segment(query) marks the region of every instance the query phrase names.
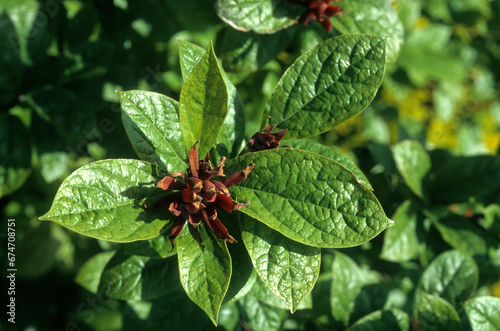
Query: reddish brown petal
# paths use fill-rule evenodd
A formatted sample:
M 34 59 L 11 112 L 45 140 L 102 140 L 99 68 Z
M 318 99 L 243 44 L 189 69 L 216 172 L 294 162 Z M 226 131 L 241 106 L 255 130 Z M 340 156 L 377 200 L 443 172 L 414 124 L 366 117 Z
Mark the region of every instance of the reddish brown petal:
M 183 216 L 178 216 L 174 222 L 174 223 L 170 232 L 169 239 L 170 242 L 172 246 L 172 251 L 173 249 L 175 244 L 175 240 L 182 231 L 184 227 L 185 223 L 185 220 L 181 217 Z
M 191 172 L 191 175 L 194 177 L 198 177 L 199 162 L 198 161 L 198 152 L 196 148 L 196 147 L 199 142 L 200 141 L 197 141 L 190 150 L 189 153 L 189 160 Z
M 178 216 L 181 214 L 181 210 L 178 201 L 175 201 L 171 203 L 169 207 L 169 210 L 173 215 Z
M 325 15 L 329 16 L 329 17 L 337 15 L 340 15 L 341 11 L 341 8 L 339 6 L 331 5 L 326 9 L 325 14 Z
M 195 214 L 190 214 L 188 220 L 191 225 L 196 228 L 200 223 L 202 219 L 202 215 L 199 213 Z
M 203 187 L 203 181 L 200 179 L 193 177 L 189 177 L 186 182 L 187 182 L 187 188 L 197 193 L 200 192 Z
M 212 181 L 212 182 L 216 187 L 216 188 L 217 193 L 222 193 L 228 196 L 230 196 L 229 192 L 226 186 L 219 181 Z
M 164 190 L 178 190 L 186 187 L 186 185 L 182 182 L 168 175 L 169 176 L 166 176 L 161 180 L 157 183 L 154 185 Z
M 280 131 L 271 135 L 275 136 L 274 137 L 276 142 L 279 142 L 283 137 L 288 130 L 289 129 L 284 129 Z
M 233 208 L 233 210 L 238 210 L 249 205 L 251 201 L 249 201 L 245 203 L 234 203 Z
M 216 197 L 216 188 L 215 184 L 208 180 L 204 180 L 203 183 L 203 201 L 207 203 L 215 201 Z
M 154 208 L 159 209 L 165 208 L 170 206 L 170 205 L 173 201 L 181 199 L 181 194 L 179 193 L 174 193 L 161 198 L 156 201 L 153 206 Z
M 221 223 L 219 219 L 215 218 L 214 220 L 209 219 L 208 215 L 206 211 L 207 210 L 202 210 L 203 219 L 210 229 L 218 238 L 223 239 L 228 242 L 231 243 L 237 243 L 237 241 L 230 235 L 229 234 L 225 226 Z
M 187 203 L 197 203 L 202 201 L 202 197 L 197 194 L 193 191 L 188 189 L 183 189 L 182 194 L 182 200 Z
M 232 198 L 223 194 L 217 194 L 216 200 L 215 201 L 215 205 L 229 212 L 233 211 L 234 202 L 233 202 Z
M 332 24 L 328 18 L 327 18 L 325 19 L 324 19 L 321 23 L 323 27 L 326 32 L 330 32 L 332 28 Z
M 185 204 L 185 208 L 188 214 L 192 214 L 197 212 L 201 209 L 205 209 L 205 205 L 200 200 L 193 203 L 187 203 Z M 201 197 L 200 198 L 201 200 Z
M 246 169 L 238 172 L 226 178 L 224 178 L 220 181 L 224 186 L 229 187 L 240 184 L 242 182 L 247 178 L 248 173 L 250 173 L 254 166 L 253 162 L 252 164 L 248 165 Z

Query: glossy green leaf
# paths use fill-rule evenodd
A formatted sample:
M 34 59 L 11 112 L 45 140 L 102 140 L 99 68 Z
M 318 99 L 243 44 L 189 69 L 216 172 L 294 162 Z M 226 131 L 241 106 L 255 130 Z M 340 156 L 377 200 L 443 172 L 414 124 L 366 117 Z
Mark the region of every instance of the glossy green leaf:
M 222 69 L 221 71 L 227 87 L 228 97 L 228 112 L 216 142 L 216 147 L 221 156 L 227 156 L 230 154 L 234 157 L 238 152 L 244 137 L 245 125 L 245 120 L 244 107 L 240 96 L 235 87 L 230 81 Z M 203 48 L 194 44 L 180 40 L 178 40 L 182 75 L 185 80 L 206 52 Z
M 468 301 L 464 303 L 465 310 L 470 321 L 471 325 L 473 331 L 481 331 L 500 330 L 500 298 L 494 297 L 478 297 Z
M 5 196 L 16 190 L 22 186 L 28 178 L 31 171 L 31 145 L 28 132 L 24 126 L 18 118 L 10 115 L 1 114 L 0 117 L 0 198 Z
M 417 318 L 419 328 L 425 328 L 425 330 L 456 330 L 458 331 L 463 329 L 460 319 L 456 310 L 450 303 L 440 297 L 429 294 L 422 293 L 420 297 L 420 304 L 418 307 Z
M 382 36 L 389 36 L 387 44 L 387 58 L 389 62 L 394 62 L 397 58 L 404 39 L 404 29 L 397 12 L 391 5 L 390 1 L 386 0 L 352 0 L 340 2 L 337 5 L 344 9 L 344 13 L 332 20 L 333 27 L 344 34 L 350 34 L 363 33 Z
M 154 238 L 147 240 L 136 241 L 131 243 L 127 243 L 123 245 L 123 253 L 127 255 L 134 255 L 143 256 L 151 258 L 165 258 L 176 254 L 176 250 L 171 248 L 172 247 L 168 238 L 168 235 L 163 234 Z
M 431 167 L 431 161 L 429 156 L 422 146 L 416 141 L 407 140 L 398 143 L 392 147 L 392 151 L 397 168 L 408 186 L 416 195 L 422 198 L 424 194 L 422 187 L 422 183 L 424 179 Z
M 237 186 L 230 187 L 231 194 L 240 201 L 252 201 L 249 206 L 241 209 L 242 212 L 256 219 L 293 240 L 308 245 L 318 247 L 343 247 L 356 246 L 369 240 L 391 225 L 392 221 L 387 218 L 375 196 L 348 170 L 331 159 L 312 153 L 299 150 L 285 148 L 245 154 L 226 163 L 226 173 L 233 173 L 244 168 L 253 161 L 255 166 L 247 179 Z
M 406 200 L 403 204 L 399 206 L 392 218 L 396 224 L 385 231 L 384 236 L 384 241 L 380 257 L 385 260 L 395 262 L 403 262 L 408 261 L 417 256 L 419 252 L 419 241 L 417 235 L 418 210 L 418 206 L 410 200 Z
M 96 293 L 98 289 L 101 275 L 110 259 L 112 258 L 115 253 L 113 250 L 108 252 L 103 252 L 95 255 L 83 264 L 78 273 L 75 279 L 75 282 L 87 290 L 92 293 Z
M 279 129 L 288 128 L 287 139 L 303 138 L 320 134 L 331 129 L 335 126 L 364 110 L 374 97 L 382 81 L 385 70 L 385 54 L 386 38 L 364 35 L 348 35 L 334 38 L 324 41 L 300 56 L 285 73 L 273 92 L 266 106 L 264 122 L 268 120 L 270 124 L 276 124 Z
M 148 301 L 162 296 L 176 289 L 168 279 L 178 279 L 178 273 L 176 258 L 162 259 L 151 259 L 147 257 L 125 255 L 119 249 L 109 261 L 103 271 L 100 280 L 99 287 L 99 291 L 112 298 L 124 300 L 143 300 Z
M 384 330 L 394 330 L 409 331 L 410 327 L 410 318 L 407 313 L 401 310 L 393 308 L 394 309 L 383 310 L 379 310 L 371 313 L 365 316 L 357 321 L 351 326 L 346 330 L 351 331 L 361 331 Z
M 332 267 L 333 277 L 332 277 L 330 297 L 331 311 L 333 317 L 337 320 L 347 325 L 354 307 L 355 300 L 365 282 L 363 271 L 351 258 L 338 252 L 335 252 L 335 258 Z
M 253 32 L 243 32 L 231 28 L 227 28 L 222 31 L 220 39 L 216 44 L 216 49 L 220 55 L 223 66 L 228 72 L 241 72 L 245 73 L 257 71 L 270 61 L 274 59 L 286 48 L 293 38 L 295 29 L 291 28 L 285 29 L 272 34 L 260 34 Z
M 180 132 L 178 110 L 178 102 L 166 96 L 156 93 L 144 91 L 128 91 L 126 92 L 118 92 L 122 109 L 122 117 L 124 128 L 135 151 L 142 160 L 155 164 L 170 173 L 183 171 L 189 167 L 186 163 L 187 157 L 183 138 Z
M 323 145 L 317 142 L 310 140 L 306 140 L 286 140 L 281 143 L 281 145 L 288 145 L 292 147 L 319 154 L 334 160 L 339 163 L 353 173 L 357 177 L 359 181 L 367 187 L 373 189 L 371 185 L 368 180 L 364 174 L 356 165 L 351 159 L 338 149 L 330 146 Z
M 285 28 L 293 24 L 295 18 L 305 9 L 301 6 L 295 6 L 287 4 L 280 0 L 218 0 L 216 6 L 216 10 L 219 17 L 232 27 L 238 30 L 245 31 L 254 31 L 258 33 L 272 33 Z
M 479 276 L 478 272 L 478 268 L 474 260 L 469 256 L 457 251 L 448 251 L 441 254 L 435 259 L 431 263 L 425 270 L 422 275 L 417 291 L 417 303 L 418 301 L 418 293 L 423 292 L 441 297 L 452 304 L 453 306 L 458 307 L 460 303 L 468 299 L 477 286 Z
M 249 326 L 252 330 L 275 331 L 281 330 L 280 328 L 286 315 L 286 311 L 263 303 L 250 293 L 237 302 L 239 308 L 242 314 L 243 321 L 248 321 Z
M 304 245 L 291 240 L 260 222 L 250 217 L 246 216 L 241 219 L 239 223 L 242 233 L 243 240 L 252 260 L 255 269 L 262 280 L 272 291 L 279 298 L 286 304 L 292 313 L 295 311 L 300 303 L 313 288 L 319 274 L 321 252 L 319 248 Z
M 153 199 L 161 196 L 163 191 L 153 186 L 159 179 L 159 169 L 155 166 L 145 162 L 136 160 L 115 159 L 98 161 L 81 167 L 66 178 L 59 188 L 49 212 L 39 218 L 43 220 L 50 220 L 80 234 L 104 240 L 119 242 L 128 242 L 149 239 L 157 236 L 167 229 L 170 224 L 171 215 L 167 212 L 153 209 L 144 209 L 140 202 L 145 198 Z
M 212 45 L 210 45 L 206 53 L 192 70 L 186 79 L 180 95 L 179 110 L 180 128 L 185 142 L 186 152 L 194 145 L 196 141 L 200 141 L 198 147 L 199 153 L 203 158 L 217 140 L 228 112 L 228 91 L 216 57 L 214 53 Z
M 251 290 L 251 295 L 256 297 L 259 301 L 269 306 L 285 310 L 289 310 L 290 308 L 273 292 L 271 290 L 258 276 L 254 285 Z M 300 303 L 297 307 L 297 310 L 306 309 L 312 309 L 312 295 L 308 294 Z
M 191 300 L 197 305 L 205 311 L 205 312 L 216 326 L 218 322 L 218 315 L 222 301 L 228 289 L 232 271 L 231 266 L 231 258 L 227 249 L 226 242 L 215 237 L 205 229 L 205 225 L 203 224 L 198 227 L 203 243 L 202 245 L 198 239 L 191 226 L 186 225 L 182 232 L 176 240 L 176 244 L 179 263 L 180 277 L 181 283 Z
M 183 80 L 186 81 L 188 77 L 196 66 L 207 52 L 207 50 L 195 44 L 185 41 L 181 39 L 178 39 L 179 59 L 181 70 Z

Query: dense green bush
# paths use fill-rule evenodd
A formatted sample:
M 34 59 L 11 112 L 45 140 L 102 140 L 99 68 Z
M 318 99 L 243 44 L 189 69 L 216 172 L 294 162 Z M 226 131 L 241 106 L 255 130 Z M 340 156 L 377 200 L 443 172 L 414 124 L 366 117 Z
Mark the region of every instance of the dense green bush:
M 286 330 L 376 329 L 407 330 L 500 330 L 500 99 L 499 1 L 347 0 L 329 3 L 336 7 L 325 11 L 291 0 L 133 1 L 4 0 L 0 2 L 0 203 L 3 219 L 0 234 L 2 268 L 16 267 L 15 292 L 1 299 L 6 306 L 15 297 L 15 326 L 6 313 L 0 323 L 4 330 L 114 330 L 163 329 Z M 217 209 L 219 218 L 238 243 L 233 245 L 221 228 L 185 226 L 172 250 L 169 234 L 176 221 L 167 209 L 148 208 L 167 193 L 154 185 L 174 171 L 194 176 L 189 149 L 197 140 L 200 161 L 209 152 L 213 169 L 226 156 L 225 178 L 255 164 L 244 181 L 228 188 L 234 200 L 249 204 L 230 213 Z M 247 145 L 250 138 L 269 124 L 276 125 L 276 131 L 287 129 L 278 149 L 253 152 Z M 15 219 L 15 241 L 10 239 L 7 219 Z M 8 291 L 11 281 L 3 277 L 2 291 Z M 333 224 L 329 231 L 316 231 L 327 224 Z

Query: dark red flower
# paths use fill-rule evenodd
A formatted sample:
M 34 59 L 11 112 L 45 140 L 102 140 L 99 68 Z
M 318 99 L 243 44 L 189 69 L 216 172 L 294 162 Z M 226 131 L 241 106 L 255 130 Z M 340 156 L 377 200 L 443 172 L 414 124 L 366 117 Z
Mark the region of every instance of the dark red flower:
M 333 1 L 336 2 L 343 0 L 285 0 L 285 2 L 292 4 L 302 5 L 307 7 L 307 9 L 299 18 L 298 22 L 308 26 L 311 20 L 315 20 L 319 22 L 323 27 L 326 32 L 331 32 L 332 25 L 329 18 L 342 14 L 342 9 L 338 6 L 329 4 Z
M 253 152 L 270 149 L 274 149 L 278 147 L 281 140 L 287 131 L 287 129 L 284 129 L 276 133 L 271 133 L 276 125 L 270 126 L 268 125 L 266 129 L 262 131 L 255 133 L 249 141 L 248 146 L 248 151 Z
M 253 162 L 245 169 L 218 181 L 212 180 L 212 176 L 224 176 L 222 167 L 226 157 L 221 158 L 218 166 L 211 170 L 208 154 L 202 161 L 198 159 L 197 143 L 189 150 L 189 161 L 190 169 L 186 172 L 173 173 L 166 176 L 155 185 L 166 191 L 175 191 L 175 192 L 156 201 L 153 208 L 167 208 L 176 217 L 169 236 L 169 240 L 174 248 L 175 239 L 181 232 L 187 220 L 194 227 L 201 243 L 201 237 L 197 228 L 202 220 L 217 237 L 231 243 L 237 242 L 228 232 L 224 225 L 218 219 L 215 207 L 221 208 L 229 212 L 248 206 L 250 201 L 244 204 L 233 201 L 227 188 L 240 183 L 246 179 L 248 174 L 254 167 Z

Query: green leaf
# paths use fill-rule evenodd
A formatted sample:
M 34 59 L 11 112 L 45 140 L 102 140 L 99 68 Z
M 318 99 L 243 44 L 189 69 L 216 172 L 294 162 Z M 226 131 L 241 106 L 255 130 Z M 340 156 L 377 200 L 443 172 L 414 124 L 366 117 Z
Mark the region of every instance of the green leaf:
M 178 110 L 178 102 L 166 96 L 157 93 L 142 91 L 128 91 L 126 92 L 118 92 L 122 109 L 122 117 L 124 128 L 135 151 L 142 160 L 155 164 L 170 173 L 184 171 L 188 166 L 185 161 L 187 159 L 184 141 L 180 132 Z
M 178 279 L 177 266 L 175 258 L 165 259 L 151 259 L 147 257 L 139 256 L 131 256 L 123 254 L 119 249 L 107 264 L 102 273 L 99 285 L 99 292 L 106 293 L 107 296 L 117 299 L 126 300 L 143 300 L 148 301 L 162 296 L 176 289 L 168 279 Z
M 348 323 L 355 304 L 355 300 L 361 290 L 362 286 L 366 283 L 365 276 L 359 266 L 349 257 L 336 251 L 335 253 L 335 258 L 332 267 L 333 275 L 331 285 L 330 300 L 332 316 L 337 320 L 343 322 L 345 326 Z
M 239 308 L 242 314 L 243 320 L 247 322 L 251 330 L 275 331 L 279 330 L 286 315 L 286 311 L 263 303 L 250 293 L 237 302 Z
M 321 257 L 321 253 L 319 248 L 304 245 L 293 241 L 280 234 L 280 233 L 271 229 L 262 223 L 250 217 L 246 216 L 239 221 L 243 240 L 252 260 L 255 269 L 262 280 L 272 291 L 272 292 L 286 304 L 292 313 L 295 311 L 300 303 L 312 289 L 318 277 Z
M 410 200 L 406 200 L 403 204 L 399 206 L 392 218 L 396 224 L 387 230 L 384 235 L 384 241 L 380 258 L 388 261 L 397 262 L 406 262 L 417 256 L 419 252 L 419 241 L 417 236 L 418 206 Z
M 344 9 L 344 13 L 332 20 L 333 27 L 344 34 L 350 34 L 363 33 L 381 36 L 390 36 L 387 45 L 387 57 L 389 62 L 393 62 L 397 59 L 399 52 L 404 40 L 404 29 L 397 12 L 391 5 L 390 1 L 384 0 L 352 0 L 340 2 L 337 5 Z
M 151 312 L 147 321 L 147 326 L 146 330 L 201 330 L 210 323 L 208 317 L 204 314 L 200 308 L 190 301 L 186 294 L 181 290 L 153 300 L 152 305 Z
M 258 276 L 254 285 L 251 290 L 251 295 L 256 297 L 260 302 L 273 307 L 286 310 L 290 309 Z M 312 295 L 308 294 L 300 303 L 297 307 L 297 310 L 306 309 L 312 309 Z
M 236 156 L 239 151 L 242 142 L 244 138 L 245 124 L 245 119 L 244 106 L 240 96 L 235 87 L 229 80 L 224 71 L 221 70 L 227 88 L 228 96 L 228 112 L 216 142 L 218 149 L 226 149 L 218 153 L 222 156 Z M 206 52 L 203 48 L 194 44 L 180 40 L 178 40 L 182 75 L 185 80 Z
M 110 259 L 112 258 L 115 253 L 113 250 L 108 252 L 103 252 L 95 255 L 85 262 L 79 270 L 77 275 L 75 279 L 75 282 L 83 287 L 87 290 L 92 293 L 97 293 L 98 288 L 101 277 L 101 275 Z
M 422 183 L 424 179 L 431 167 L 431 161 L 429 156 L 422 146 L 417 141 L 406 140 L 396 144 L 392 147 L 392 151 L 396 165 L 405 182 L 412 191 L 421 198 L 425 195 L 422 188 Z
M 31 145 L 28 132 L 24 126 L 18 118 L 14 116 L 1 114 L 0 117 L 0 198 L 5 196 L 20 188 L 28 178 L 31 171 Z
M 468 255 L 487 255 L 490 248 L 498 248 L 499 244 L 498 239 L 489 232 L 477 226 L 473 220 L 456 215 L 451 215 L 447 217 L 430 217 L 433 224 L 437 229 L 441 235 L 444 241 L 454 248 Z
M 358 179 L 358 180 L 368 188 L 373 189 L 371 185 L 368 180 L 364 174 L 356 165 L 353 161 L 338 149 L 330 146 L 326 146 L 314 141 L 310 140 L 306 140 L 286 140 L 281 143 L 281 145 L 288 145 L 292 147 L 319 154 L 329 158 L 339 163 L 353 173 Z
M 464 303 L 465 310 L 470 321 L 471 325 L 473 331 L 481 331 L 500 330 L 500 299 L 495 297 L 478 297 L 468 301 Z
M 469 256 L 457 251 L 448 251 L 441 254 L 435 259 L 431 263 L 425 270 L 422 275 L 416 294 L 416 300 L 418 303 L 418 293 L 423 292 L 438 296 L 450 302 L 454 307 L 458 307 L 460 303 L 468 299 L 475 290 L 478 282 L 479 275 L 478 268 L 474 260 Z
M 452 27 L 449 25 L 432 23 L 425 27 L 413 30 L 406 39 L 399 56 L 398 63 L 407 73 L 410 80 L 417 86 L 424 86 L 429 80 L 446 81 L 460 81 L 466 78 L 466 71 L 465 64 L 462 57 L 450 46 L 449 42 L 452 32 Z
M 48 88 L 33 93 L 27 96 L 27 102 L 34 108 L 38 115 L 51 124 L 55 130 L 65 137 L 73 139 L 83 139 L 89 141 L 96 139 L 102 141 L 103 137 L 103 131 L 97 129 L 95 117 L 93 112 L 88 102 L 72 92 L 59 88 Z M 110 127 L 105 130 L 112 130 Z M 69 109 L 76 111 L 67 111 Z
M 373 238 L 392 223 L 385 215 L 379 203 L 371 191 L 361 184 L 353 174 L 335 161 L 316 154 L 299 150 L 284 148 L 245 154 L 226 163 L 226 173 L 233 173 L 244 168 L 253 161 L 255 166 L 247 179 L 237 186 L 230 187 L 230 193 L 240 201 L 252 201 L 249 206 L 240 210 L 244 213 L 260 221 L 291 239 L 307 245 L 318 247 L 346 247 L 359 245 Z
M 177 39 L 179 52 L 179 58 L 182 76 L 185 82 L 193 70 L 196 66 L 207 53 L 207 50 L 195 44 L 185 41 L 181 39 Z
M 181 92 L 179 106 L 179 112 L 180 126 L 187 152 L 197 141 L 201 141 L 198 146 L 199 153 L 203 158 L 217 140 L 222 127 L 228 112 L 228 91 L 212 46 L 211 44 L 206 53 L 200 61 L 193 69 L 187 78 Z
M 142 161 L 121 159 L 96 161 L 78 169 L 65 179 L 58 191 L 49 212 L 39 218 L 43 220 L 50 220 L 78 233 L 95 238 L 118 242 L 127 242 L 150 239 L 157 236 L 167 229 L 170 224 L 171 215 L 167 212 L 153 209 L 144 209 L 140 204 L 141 200 L 148 198 L 153 199 L 164 195 L 163 191 L 152 185 L 159 180 L 159 169 L 155 166 Z
M 230 72 L 241 72 L 245 73 L 254 72 L 262 68 L 265 64 L 274 59 L 286 48 L 293 38 L 295 29 L 291 28 L 285 29 L 272 34 L 260 34 L 253 32 L 244 32 L 229 28 L 225 28 L 220 35 L 216 44 L 216 48 L 220 56 L 224 68 Z
M 387 42 L 386 38 L 364 35 L 350 35 L 333 38 L 324 41 L 300 56 L 290 68 L 284 74 L 273 92 L 266 106 L 264 122 L 269 118 L 270 124 L 276 124 L 279 129 L 288 128 L 287 138 L 303 138 L 320 134 L 331 129 L 335 126 L 364 110 L 374 97 L 382 81 L 385 70 L 385 47 Z
M 123 253 L 129 255 L 134 255 L 143 256 L 151 258 L 165 258 L 176 254 L 176 250 L 172 248 L 167 235 L 160 235 L 156 237 L 148 240 L 143 240 L 130 243 L 123 244 Z
M 420 297 L 420 304 L 418 308 L 418 325 L 426 330 L 456 330 L 458 331 L 463 329 L 460 319 L 457 312 L 453 306 L 445 300 L 437 296 L 424 293 L 422 293 Z
M 216 10 L 221 19 L 234 28 L 241 31 L 254 31 L 258 33 L 272 33 L 285 28 L 293 24 L 297 16 L 304 11 L 304 7 L 290 5 L 281 0 L 218 0 L 216 6 Z
M 454 156 L 444 151 L 435 151 L 432 155 L 432 164 L 434 165 L 429 176 L 430 180 L 429 185 L 429 192 L 433 200 L 446 203 L 468 202 L 472 197 L 476 200 L 487 194 L 500 189 L 500 155 L 481 155 L 465 157 L 463 156 Z
M 224 210 L 220 209 L 218 211 L 218 218 L 224 221 L 224 223 L 228 231 L 240 244 L 228 245 L 229 253 L 231 257 L 232 269 L 231 279 L 229 287 L 224 299 L 223 304 L 236 301 L 248 292 L 257 277 L 249 255 L 245 247 L 238 224 L 239 218 L 244 215 L 240 213 L 230 213 Z
M 23 75 L 25 68 L 22 64 L 19 52 L 19 48 L 22 37 L 17 33 L 11 17 L 4 10 L 4 5 L 3 2 L 0 6 L 0 18 L 2 22 L 0 29 L 0 49 L 2 49 L 2 55 L 0 58 L 0 72 L 3 72 L 0 76 L 0 86 L 2 89 L 4 94 L 8 91 L 16 90 L 16 88 L 23 82 Z M 15 18 L 22 19 L 22 17 L 13 17 Z
M 410 319 L 407 313 L 401 310 L 393 308 L 393 309 L 375 311 L 365 316 L 357 321 L 351 326 L 346 330 L 351 331 L 361 331 L 384 330 L 395 330 L 408 331 L 410 328 Z
M 198 239 L 191 226 L 186 225 L 176 241 L 181 283 L 191 300 L 197 305 L 205 311 L 205 312 L 216 326 L 218 322 L 218 315 L 222 301 L 228 289 L 232 271 L 231 266 L 231 259 L 225 241 L 216 238 L 206 230 L 204 224 L 198 227 L 203 243 L 202 245 Z

